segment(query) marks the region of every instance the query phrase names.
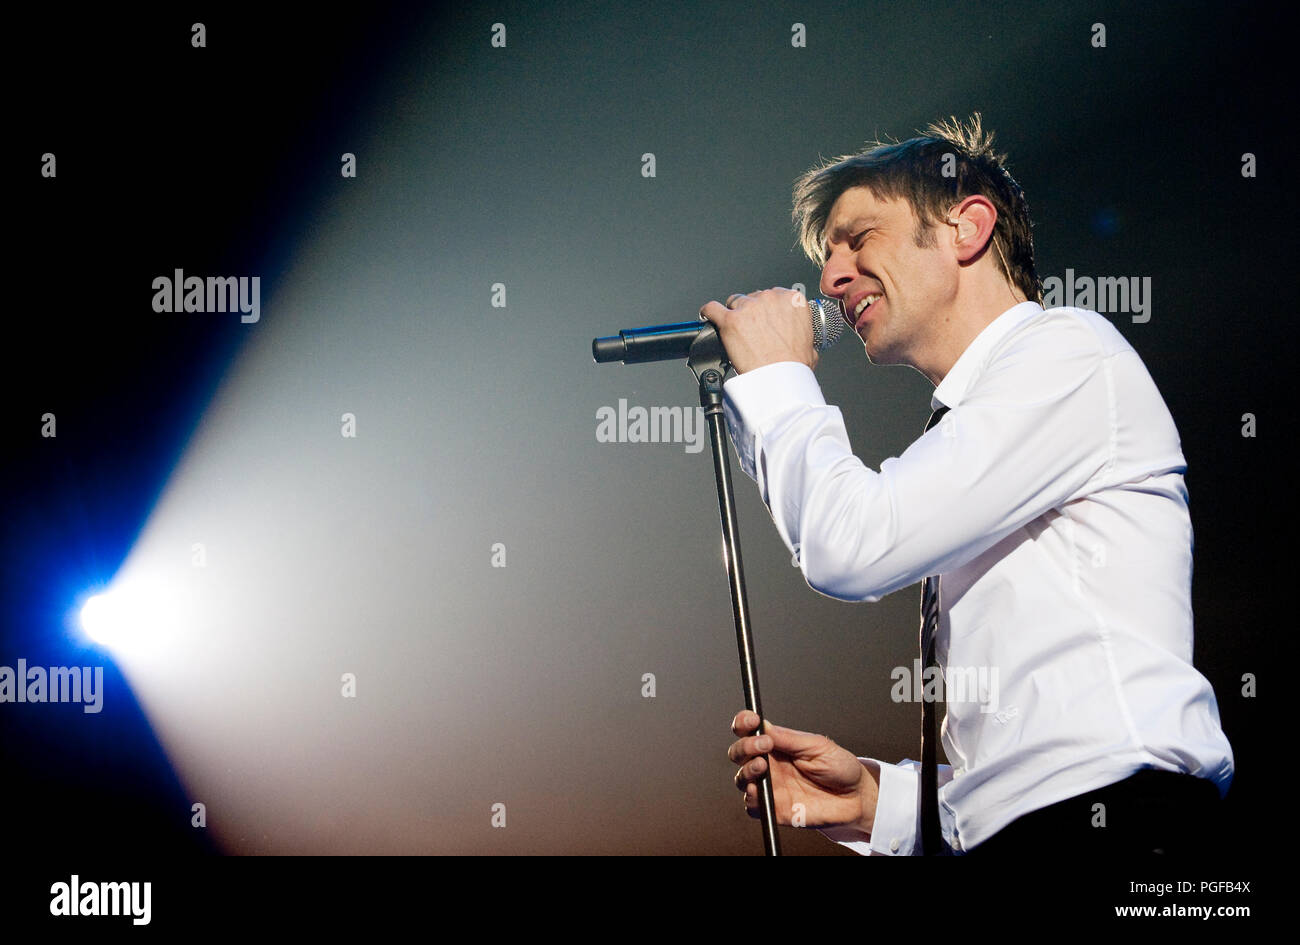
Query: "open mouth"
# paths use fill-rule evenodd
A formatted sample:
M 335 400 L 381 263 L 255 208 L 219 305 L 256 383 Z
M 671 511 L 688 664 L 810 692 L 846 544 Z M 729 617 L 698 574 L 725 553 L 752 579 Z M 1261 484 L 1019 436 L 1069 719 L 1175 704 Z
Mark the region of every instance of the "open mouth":
M 883 298 L 883 294 L 877 293 L 871 293 L 861 298 L 853 310 L 851 321 L 855 329 L 859 327 L 864 319 L 868 316 L 878 301 Z

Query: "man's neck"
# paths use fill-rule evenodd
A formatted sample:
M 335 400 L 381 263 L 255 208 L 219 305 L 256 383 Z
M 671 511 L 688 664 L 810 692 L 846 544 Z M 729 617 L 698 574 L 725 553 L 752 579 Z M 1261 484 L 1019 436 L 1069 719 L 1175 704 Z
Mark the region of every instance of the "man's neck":
M 921 362 L 912 365 L 937 387 L 970 344 L 988 325 L 1009 309 L 1026 300 L 1020 292 L 1012 290 L 1008 283 L 1002 282 L 982 293 L 972 293 L 964 300 L 960 295 L 943 311 L 937 313 L 931 322 L 935 328 L 933 339 Z

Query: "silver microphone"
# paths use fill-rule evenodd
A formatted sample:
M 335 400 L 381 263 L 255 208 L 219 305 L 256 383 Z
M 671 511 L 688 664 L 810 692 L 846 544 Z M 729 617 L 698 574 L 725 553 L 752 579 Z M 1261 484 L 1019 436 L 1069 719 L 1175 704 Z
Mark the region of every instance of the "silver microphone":
M 627 364 L 686 358 L 695 339 L 709 325 L 701 319 L 693 322 L 675 323 L 621 331 L 618 335 L 593 339 L 592 347 L 593 359 L 600 364 L 619 360 Z M 812 323 L 814 349 L 821 351 L 836 343 L 843 335 L 846 325 L 839 302 L 823 298 L 808 299 L 808 306 Z
M 835 344 L 843 335 L 846 325 L 842 312 L 841 304 L 837 301 L 821 298 L 814 298 L 807 301 L 811 312 L 814 336 L 814 346 L 816 350 L 821 351 Z

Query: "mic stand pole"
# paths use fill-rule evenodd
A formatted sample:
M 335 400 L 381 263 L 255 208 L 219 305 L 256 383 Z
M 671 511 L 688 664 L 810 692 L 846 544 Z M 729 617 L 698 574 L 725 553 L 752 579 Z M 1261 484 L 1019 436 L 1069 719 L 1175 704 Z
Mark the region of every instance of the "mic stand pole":
M 762 714 L 756 665 L 751 634 L 729 460 L 723 428 L 723 382 L 729 363 L 715 328 L 709 324 L 691 345 L 687 363 L 699 383 L 700 402 L 709 425 L 720 511 L 724 558 L 727 566 L 746 708 L 761 719 L 756 734 L 762 731 Z M 770 759 L 758 785 L 765 856 L 781 856 L 775 812 Z

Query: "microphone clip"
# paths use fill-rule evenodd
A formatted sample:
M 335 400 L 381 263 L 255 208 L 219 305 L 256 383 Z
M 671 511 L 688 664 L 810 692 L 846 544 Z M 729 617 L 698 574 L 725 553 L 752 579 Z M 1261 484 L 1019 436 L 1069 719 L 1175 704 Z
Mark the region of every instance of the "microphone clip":
M 722 411 L 722 392 L 723 384 L 729 372 L 734 372 L 715 327 L 706 321 L 706 327 L 700 332 L 690 346 L 687 362 L 699 385 L 701 405 L 707 414 Z

